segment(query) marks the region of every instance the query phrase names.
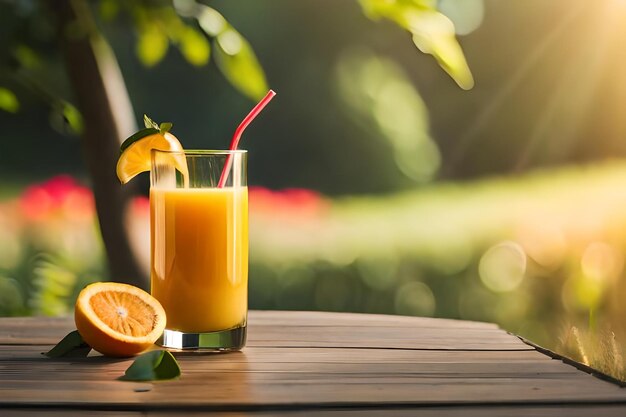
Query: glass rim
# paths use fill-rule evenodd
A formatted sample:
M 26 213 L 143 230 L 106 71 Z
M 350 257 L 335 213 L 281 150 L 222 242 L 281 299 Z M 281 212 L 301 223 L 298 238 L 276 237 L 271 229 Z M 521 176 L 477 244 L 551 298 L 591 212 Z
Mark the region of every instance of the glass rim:
M 186 149 L 181 151 L 167 150 L 152 149 L 151 153 L 177 154 L 183 154 L 186 156 L 199 156 L 222 155 L 228 155 L 247 154 L 248 151 L 239 149 L 235 150 L 223 150 L 201 149 Z

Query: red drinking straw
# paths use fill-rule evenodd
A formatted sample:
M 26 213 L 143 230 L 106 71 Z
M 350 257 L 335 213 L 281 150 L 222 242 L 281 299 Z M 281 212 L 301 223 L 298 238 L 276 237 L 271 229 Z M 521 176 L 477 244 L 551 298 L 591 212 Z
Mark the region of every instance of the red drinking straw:
M 243 132 L 247 127 L 271 100 L 276 94 L 273 90 L 269 90 L 265 96 L 250 112 L 243 120 L 237 128 L 231 141 L 229 149 L 232 151 L 237 149 Z M 218 185 L 218 188 L 223 188 L 227 180 L 232 164 L 232 154 L 228 154 L 225 165 L 222 171 Z

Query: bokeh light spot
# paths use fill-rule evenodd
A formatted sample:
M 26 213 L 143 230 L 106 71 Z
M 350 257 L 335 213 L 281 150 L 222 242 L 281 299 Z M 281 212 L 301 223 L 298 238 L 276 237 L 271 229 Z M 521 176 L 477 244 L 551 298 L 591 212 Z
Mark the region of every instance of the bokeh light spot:
M 482 24 L 484 16 L 484 9 L 485 9 L 483 0 L 440 0 L 438 4 L 439 10 L 454 22 L 455 29 L 455 33 L 459 35 L 466 35 L 474 31 Z
M 527 265 L 527 260 L 526 255 L 523 249 L 518 243 L 507 241 L 495 245 L 488 249 L 482 257 L 479 264 L 479 271 L 480 279 L 486 287 L 495 292 L 506 292 L 515 290 L 520 285 L 523 280 Z
M 436 301 L 433 293 L 429 286 L 422 282 L 408 282 L 397 289 L 395 299 L 395 309 L 396 313 L 404 315 L 421 316 L 433 316 L 436 306 Z
M 592 280 L 603 281 L 616 278 L 622 272 L 624 260 L 622 254 L 610 245 L 604 242 L 593 242 L 584 251 L 581 261 L 581 268 L 584 275 Z
M 395 285 L 397 279 L 398 267 L 397 261 L 394 259 L 380 259 L 362 257 L 356 260 L 355 265 L 365 285 L 374 290 L 382 291 L 390 288 Z
M 517 235 L 519 240 L 527 255 L 544 268 L 552 269 L 556 268 L 561 264 L 568 253 L 567 241 L 561 228 L 557 226 L 548 224 L 544 220 L 535 224 L 527 224 L 521 227 Z
M 233 30 L 227 30 L 218 36 L 217 40 L 222 48 L 226 54 L 233 56 L 237 54 L 241 51 L 243 45 L 241 37 L 238 33 Z
M 580 311 L 589 311 L 597 308 L 602 298 L 603 290 L 603 282 L 580 275 L 572 277 L 566 281 L 563 287 L 561 296 L 563 305 L 569 310 Z

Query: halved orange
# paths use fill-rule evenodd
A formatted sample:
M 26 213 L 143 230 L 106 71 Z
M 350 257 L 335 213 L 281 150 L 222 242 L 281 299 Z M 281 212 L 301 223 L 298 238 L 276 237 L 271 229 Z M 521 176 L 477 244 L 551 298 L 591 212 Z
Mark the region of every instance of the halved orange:
M 166 317 L 164 309 L 156 299 L 141 289 L 130 285 L 111 282 L 99 282 L 88 285 L 81 291 L 76 302 L 75 311 L 75 322 L 78 331 L 87 344 L 97 351 L 107 356 L 126 357 L 137 354 L 149 348 L 162 334 L 166 324 Z

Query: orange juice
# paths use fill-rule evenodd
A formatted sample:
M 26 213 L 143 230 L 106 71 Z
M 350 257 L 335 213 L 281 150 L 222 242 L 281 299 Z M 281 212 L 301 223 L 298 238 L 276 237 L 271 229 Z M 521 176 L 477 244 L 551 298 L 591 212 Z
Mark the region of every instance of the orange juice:
M 159 300 L 166 312 L 168 329 L 183 332 L 208 332 L 224 330 L 245 325 L 247 310 L 248 248 L 248 198 L 247 187 L 203 188 L 157 188 L 150 190 L 151 222 L 151 291 L 153 296 Z

